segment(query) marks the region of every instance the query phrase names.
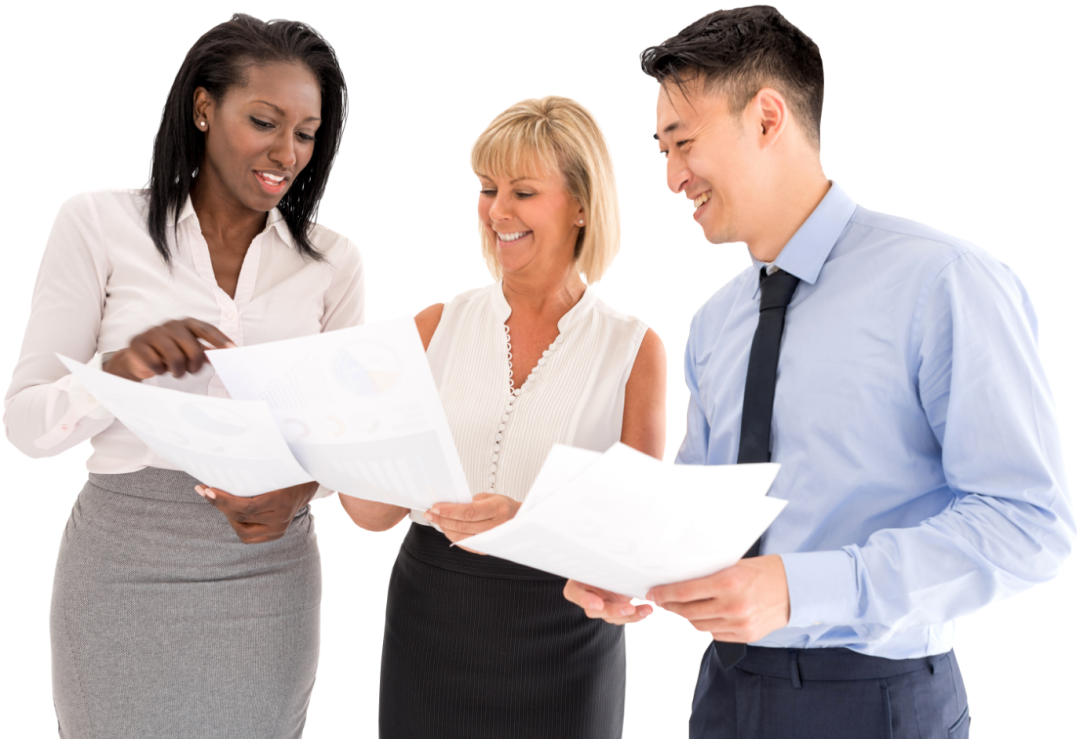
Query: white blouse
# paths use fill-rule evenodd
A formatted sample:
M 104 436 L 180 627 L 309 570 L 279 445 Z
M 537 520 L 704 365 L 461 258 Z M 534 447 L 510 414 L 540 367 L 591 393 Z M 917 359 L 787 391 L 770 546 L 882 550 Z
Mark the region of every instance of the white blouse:
M 625 388 L 647 326 L 639 320 L 611 310 L 588 286 L 580 301 L 558 321 L 559 334 L 518 389 L 511 389 L 512 337 L 506 324 L 511 312 L 500 283 L 464 293 L 447 304 L 426 352 L 472 494 L 490 492 L 523 501 L 553 444 L 559 443 L 602 452 L 621 438 Z M 411 519 L 425 525 L 422 511 L 412 511 Z
M 312 231 L 311 242 L 327 259 L 321 263 L 301 257 L 279 210 L 269 212 L 265 229 L 253 239 L 243 262 L 234 299 L 217 285 L 208 248 L 190 199 L 181 213 L 174 239 L 172 227 L 167 232 L 174 259 L 170 270 L 151 241 L 146 224 L 147 198 L 144 190 L 85 192 L 62 205 L 48 240 L 33 295 L 31 313 L 19 360 L 5 400 L 4 421 L 10 441 L 31 457 L 53 456 L 89 438 L 94 449 L 86 467 L 94 473 L 129 473 L 147 466 L 176 469 L 154 453 L 100 405 L 56 359 L 56 352 L 85 363 L 126 347 L 134 336 L 169 320 L 192 317 L 214 325 L 240 346 L 302 336 L 355 325 L 363 321 L 363 272 L 358 248 L 344 237 L 318 225 Z M 227 392 L 209 364 L 196 373 L 176 379 L 167 374 L 143 382 L 197 394 L 227 397 Z

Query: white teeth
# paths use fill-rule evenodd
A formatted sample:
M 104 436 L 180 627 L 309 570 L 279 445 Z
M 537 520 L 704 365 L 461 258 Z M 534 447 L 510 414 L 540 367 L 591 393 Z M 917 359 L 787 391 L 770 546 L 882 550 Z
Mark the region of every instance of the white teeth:
M 277 176 L 264 172 L 260 172 L 261 176 L 275 184 L 279 183 L 284 180 L 284 176 Z
M 707 191 L 700 195 L 693 201 L 695 210 L 698 208 L 710 199 L 711 195 L 711 191 Z
M 529 232 L 527 231 L 525 232 L 504 233 L 496 232 L 496 233 L 500 241 L 506 242 L 515 241 L 525 236 Z

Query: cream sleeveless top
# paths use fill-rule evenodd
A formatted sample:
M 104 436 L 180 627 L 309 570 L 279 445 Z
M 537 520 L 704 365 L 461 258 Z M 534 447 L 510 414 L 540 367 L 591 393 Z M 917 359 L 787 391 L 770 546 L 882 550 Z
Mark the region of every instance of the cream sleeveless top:
M 638 319 L 619 314 L 601 301 L 589 286 L 579 301 L 558 322 L 559 334 L 518 389 L 510 387 L 512 338 L 505 323 L 511 313 L 500 283 L 463 293 L 445 305 L 439 324 L 430 342 L 427 355 L 471 493 L 491 492 L 523 501 L 552 445 L 558 443 L 604 452 L 621 437 L 625 388 L 647 326 Z M 412 511 L 412 520 L 426 524 L 421 511 Z

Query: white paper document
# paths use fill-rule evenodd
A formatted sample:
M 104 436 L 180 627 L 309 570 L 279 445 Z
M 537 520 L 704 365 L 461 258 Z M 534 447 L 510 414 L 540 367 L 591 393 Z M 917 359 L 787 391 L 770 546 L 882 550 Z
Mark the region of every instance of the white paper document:
M 472 549 L 629 596 L 642 598 L 651 587 L 705 576 L 735 564 L 780 513 L 787 501 L 765 497 L 780 468 L 777 464 L 710 466 L 665 464 L 619 443 L 603 454 L 554 446 L 526 499 L 515 518 L 491 530 L 466 539 L 460 543 Z M 541 494 L 530 502 L 535 491 Z
M 232 398 L 265 401 L 299 464 L 323 485 L 355 497 L 425 510 L 438 502 L 468 502 L 472 499 L 415 324 L 409 317 L 288 340 L 206 352 Z
M 246 402 L 196 395 L 127 380 L 95 369 L 61 356 L 60 360 L 82 383 L 88 391 L 158 455 L 207 485 L 241 496 L 252 496 L 309 481 L 313 478 L 297 463 L 273 421 L 269 408 L 261 402 Z

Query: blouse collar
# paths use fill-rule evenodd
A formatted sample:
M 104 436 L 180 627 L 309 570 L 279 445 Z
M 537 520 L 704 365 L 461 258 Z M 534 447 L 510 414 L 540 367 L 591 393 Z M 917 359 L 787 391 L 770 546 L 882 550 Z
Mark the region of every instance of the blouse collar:
M 596 298 L 595 290 L 587 284 L 585 291 L 576 304 L 560 318 L 557 325 L 560 333 L 564 333 L 583 318 L 595 302 Z M 490 287 L 491 304 L 499 318 L 503 323 L 510 317 L 512 310 L 504 295 L 502 280 L 499 280 Z
M 269 211 L 265 226 L 259 235 L 265 234 L 273 228 L 282 240 L 291 248 L 295 248 L 295 242 L 280 210 L 276 207 Z M 177 222 L 178 224 L 192 218 L 198 221 L 191 199 L 190 194 L 186 199 Z

